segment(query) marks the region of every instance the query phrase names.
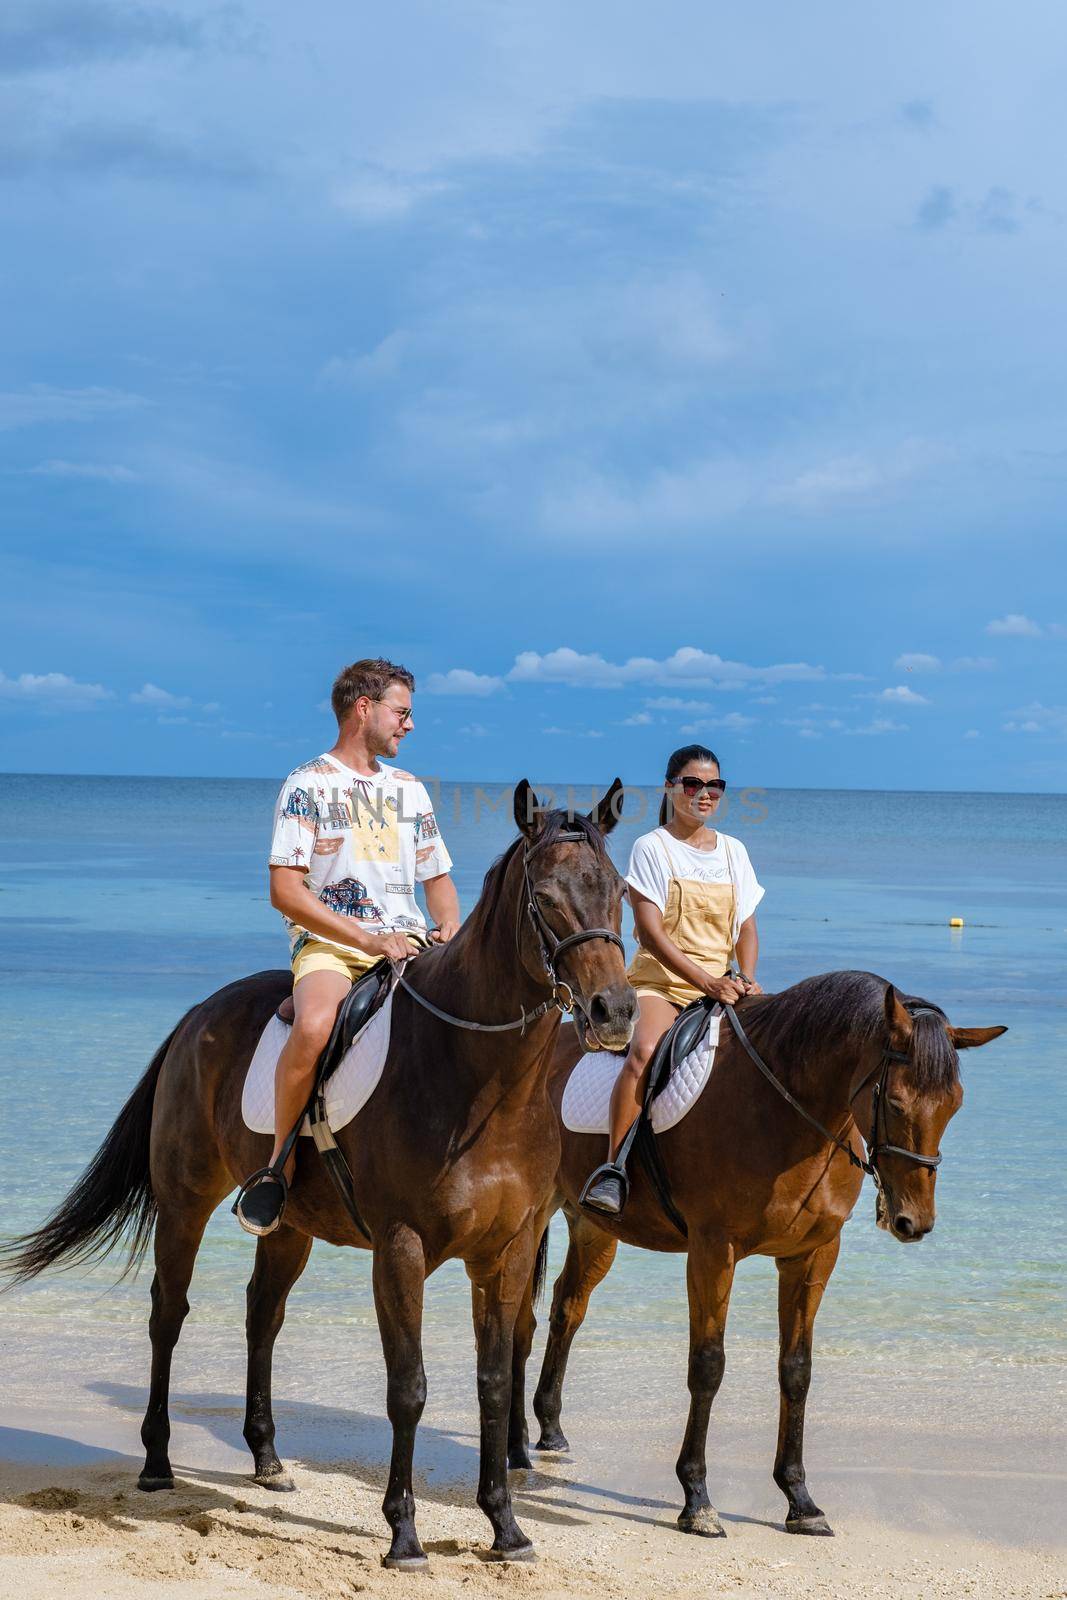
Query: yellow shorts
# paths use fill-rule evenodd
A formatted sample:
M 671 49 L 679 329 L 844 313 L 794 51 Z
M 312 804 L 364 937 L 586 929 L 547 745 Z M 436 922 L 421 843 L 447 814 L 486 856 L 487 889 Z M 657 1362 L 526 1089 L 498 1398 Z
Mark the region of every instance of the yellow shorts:
M 327 971 L 335 972 L 351 983 L 377 963 L 380 958 L 369 953 L 355 948 L 342 949 L 321 940 L 310 938 L 302 946 L 292 961 L 292 969 L 294 986 L 310 972 Z M 409 935 L 414 950 L 423 948 L 423 941 Z

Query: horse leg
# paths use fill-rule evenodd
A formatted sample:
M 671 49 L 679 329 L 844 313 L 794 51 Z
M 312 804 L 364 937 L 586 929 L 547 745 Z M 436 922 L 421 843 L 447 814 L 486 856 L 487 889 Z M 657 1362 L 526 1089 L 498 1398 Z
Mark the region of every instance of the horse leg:
M 267 1489 L 282 1491 L 295 1489 L 292 1477 L 284 1470 L 275 1450 L 275 1425 L 272 1412 L 271 1383 L 273 1346 L 283 1323 L 288 1293 L 303 1271 L 312 1249 L 312 1238 L 284 1224 L 275 1233 L 258 1238 L 254 1270 L 246 1292 L 247 1379 L 244 1436 L 254 1458 L 254 1480 Z
M 563 1269 L 554 1287 L 547 1344 L 533 1405 L 542 1432 L 535 1448 L 542 1451 L 565 1451 L 570 1447 L 560 1425 L 562 1391 L 571 1343 L 586 1314 L 591 1294 L 611 1268 L 619 1242 L 581 1213 L 574 1213 L 568 1208 L 566 1212 L 570 1236 L 568 1251 Z
M 691 1401 L 686 1430 L 676 1471 L 685 1494 L 685 1505 L 677 1521 L 681 1531 L 708 1537 L 721 1537 L 726 1534 L 709 1498 L 706 1485 L 706 1444 L 711 1408 L 725 1371 L 724 1332 L 736 1260 L 732 1245 L 722 1236 L 693 1237 L 690 1242 L 687 1273 L 690 1315 L 690 1341 L 688 1379 Z
M 426 1385 L 421 1336 L 425 1272 L 425 1259 L 421 1240 L 411 1229 L 398 1225 L 374 1248 L 373 1283 L 376 1309 L 387 1370 L 387 1414 L 393 1430 L 392 1454 L 383 1512 L 392 1530 L 391 1548 L 382 1561 L 384 1567 L 413 1570 L 429 1566 L 415 1528 L 415 1504 L 411 1481 L 415 1433 L 425 1405 Z
M 477 1503 L 492 1523 L 494 1534 L 490 1555 L 497 1559 L 532 1559 L 534 1546 L 515 1521 L 507 1479 L 507 1443 L 511 1406 L 514 1333 L 519 1310 L 534 1267 L 536 1240 L 527 1234 L 521 1235 L 483 1271 L 478 1263 L 466 1263 L 472 1283 L 472 1305 L 477 1351 L 477 1381 L 480 1418 L 480 1467 Z
M 525 1401 L 525 1372 L 537 1324 L 534 1309 L 534 1274 L 532 1272 L 519 1308 L 513 1338 L 511 1396 L 507 1442 L 507 1463 L 509 1470 L 529 1469 L 533 1466 L 529 1454 L 529 1441 Z
M 806 1256 L 778 1261 L 780 1346 L 779 1377 L 781 1395 L 779 1433 L 773 1474 L 775 1482 L 788 1499 L 787 1531 L 791 1533 L 829 1536 L 833 1530 L 807 1490 L 803 1460 L 803 1439 L 806 1399 L 810 1383 L 813 1324 L 826 1286 L 838 1258 L 840 1235 Z
M 151 1288 L 152 1309 L 149 1324 L 152 1353 L 150 1393 L 140 1435 L 147 1454 L 137 1487 L 148 1492 L 175 1487 L 169 1455 L 170 1426 L 168 1406 L 172 1355 L 189 1308 L 187 1292 L 203 1233 L 220 1196 L 205 1197 L 187 1190 L 188 1206 L 187 1210 L 172 1202 L 158 1212 L 154 1235 L 155 1272 Z

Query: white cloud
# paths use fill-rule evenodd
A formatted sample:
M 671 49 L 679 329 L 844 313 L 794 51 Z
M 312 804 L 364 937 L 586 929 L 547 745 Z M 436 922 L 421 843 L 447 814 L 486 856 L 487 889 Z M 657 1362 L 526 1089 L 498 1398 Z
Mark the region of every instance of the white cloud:
M 855 454 L 836 458 L 818 466 L 806 469 L 790 479 L 771 486 L 766 494 L 767 503 L 805 511 L 814 511 L 875 500 L 921 471 L 944 459 L 945 451 L 922 441 L 906 441 L 888 456 L 877 458 Z
M 566 646 L 544 654 L 533 651 L 520 652 L 506 676 L 510 682 L 559 683 L 575 687 L 616 688 L 643 681 L 654 684 L 736 688 L 749 683 L 765 684 L 824 679 L 825 669 L 802 662 L 774 664 L 762 667 L 724 660 L 721 656 L 688 646 L 680 648 L 663 660 L 633 656 L 623 663 L 611 663 L 599 654 L 578 652 Z
M 129 483 L 138 481 L 138 475 L 130 469 L 120 465 L 85 462 L 73 462 L 57 459 L 40 462 L 28 470 L 30 475 L 69 479 L 80 479 L 116 483 Z
M 905 685 L 900 685 L 893 687 L 888 687 L 872 697 L 882 702 L 896 704 L 919 705 L 930 705 L 929 699 Z
M 331 358 L 320 370 L 319 381 L 328 387 L 365 387 L 395 376 L 400 370 L 406 355 L 412 344 L 412 335 L 406 330 L 398 329 L 387 335 L 371 350 L 363 354 Z
M 549 725 L 540 730 L 543 735 L 598 739 L 603 737 L 602 730 L 568 728 L 556 725 Z
M 932 673 L 940 671 L 942 666 L 941 659 L 933 655 L 919 652 L 903 653 L 897 657 L 893 668 L 904 671 L 923 673 Z
M 969 729 L 964 733 L 963 737 L 968 740 L 973 740 L 981 737 L 979 730 L 975 729 Z
M 1003 617 L 991 620 L 986 627 L 986 633 L 994 636 L 1039 637 L 1044 632 L 1040 625 L 1023 614 L 1009 613 Z
M 430 674 L 425 683 L 426 692 L 437 695 L 455 695 L 485 697 L 504 689 L 504 680 L 498 676 L 477 673 L 467 668 L 453 668 L 446 672 Z
M 378 169 L 362 172 L 334 193 L 334 204 L 342 211 L 363 223 L 381 225 L 402 220 L 422 201 L 447 189 L 449 185 L 440 181 L 422 180 Z
M 875 718 L 872 722 L 864 726 L 845 729 L 846 734 L 865 736 L 877 736 L 890 733 L 907 731 L 907 725 L 895 722 L 890 719 L 882 718 Z
M 954 659 L 951 665 L 952 672 L 982 672 L 994 670 L 997 664 L 995 658 L 985 657 L 973 657 L 965 656 Z
M 1036 700 L 1013 712 L 1009 721 L 1003 723 L 1004 731 L 1046 735 L 1056 738 L 1067 738 L 1067 706 L 1047 706 Z
M 624 719 L 620 725 L 625 726 L 643 726 L 653 723 L 653 716 L 648 711 L 639 711 Z
M 175 695 L 150 682 L 146 682 L 139 691 L 131 693 L 129 697 L 132 703 L 151 707 L 161 710 L 178 710 L 187 708 L 192 704 L 189 697 Z
M 461 736 L 472 738 L 483 738 L 488 736 L 490 730 L 481 723 L 474 722 L 460 727 L 458 731 Z
M 734 460 L 714 460 L 695 463 L 677 470 L 656 472 L 646 483 L 636 484 L 628 480 L 585 472 L 558 484 L 544 496 L 540 520 L 546 531 L 555 534 L 579 531 L 594 534 L 638 533 L 653 538 L 663 528 L 706 527 L 744 508 L 752 499 L 748 471 Z
M 103 387 L 71 389 L 35 384 L 22 391 L 0 392 L 0 430 L 53 422 L 90 422 L 102 417 L 145 406 L 148 402 L 140 395 Z
M 667 696 L 646 698 L 645 705 L 650 709 L 694 714 L 711 713 L 714 708 L 710 702 L 699 700 L 689 700 L 677 697 Z
M 735 712 L 730 712 L 718 717 L 704 718 L 681 726 L 680 733 L 687 735 L 697 735 L 703 732 L 722 731 L 743 732 L 756 724 L 757 719 Z
M 112 692 L 99 684 L 79 682 L 66 674 L 54 672 L 40 675 L 24 673 L 15 678 L 9 678 L 0 670 L 0 698 L 37 705 L 45 709 L 87 709 L 100 702 L 113 698 Z

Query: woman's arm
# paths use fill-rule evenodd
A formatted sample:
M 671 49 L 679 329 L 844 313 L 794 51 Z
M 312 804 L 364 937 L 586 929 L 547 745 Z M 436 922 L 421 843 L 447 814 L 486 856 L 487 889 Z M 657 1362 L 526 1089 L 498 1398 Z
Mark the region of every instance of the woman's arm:
M 761 987 L 755 980 L 755 974 L 759 951 L 759 941 L 755 913 L 742 924 L 736 943 L 735 954 L 740 972 L 747 982 L 747 992 L 753 994 L 763 993 Z
M 714 978 L 682 952 L 664 931 L 662 912 L 655 903 L 631 885 L 628 892 L 634 915 L 636 931 L 640 945 L 683 980 L 710 997 L 731 1004 L 741 997 L 745 991 L 741 985 L 728 978 Z

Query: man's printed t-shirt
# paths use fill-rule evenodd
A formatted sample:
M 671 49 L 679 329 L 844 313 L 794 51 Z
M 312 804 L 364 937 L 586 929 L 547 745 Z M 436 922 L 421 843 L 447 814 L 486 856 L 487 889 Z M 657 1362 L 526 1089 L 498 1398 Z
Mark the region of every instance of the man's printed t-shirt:
M 406 771 L 383 765 L 372 775 L 357 774 L 331 755 L 323 755 L 295 769 L 284 782 L 277 803 L 269 864 L 305 868 L 307 886 L 328 909 L 356 919 L 372 933 L 425 929 L 426 922 L 414 895 L 414 884 L 447 873 L 453 864 L 440 834 L 429 797 L 423 784 Z M 311 936 L 344 949 L 337 941 L 312 934 L 285 917 L 293 956 Z

